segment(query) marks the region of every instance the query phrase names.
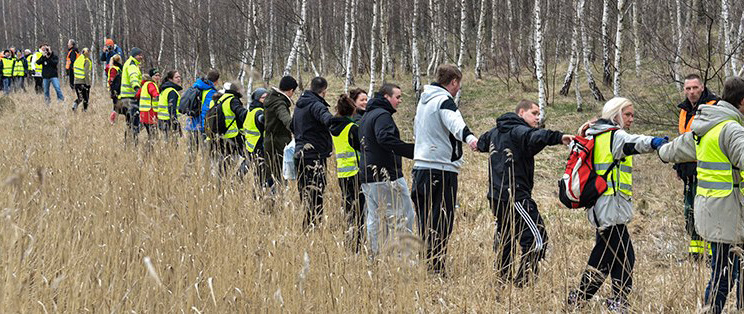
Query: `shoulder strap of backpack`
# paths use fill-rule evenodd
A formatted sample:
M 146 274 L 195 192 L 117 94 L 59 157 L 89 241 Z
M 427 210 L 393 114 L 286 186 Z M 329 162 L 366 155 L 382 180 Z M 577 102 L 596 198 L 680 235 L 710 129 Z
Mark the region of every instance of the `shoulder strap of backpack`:
M 613 161 L 605 173 L 605 174 L 601 176 L 606 179 L 612 171 L 621 161 L 622 160 L 616 159 L 615 160 L 613 155 Z M 614 141 L 615 132 L 618 130 L 616 129 L 611 131 L 610 138 L 610 150 L 612 150 L 612 144 Z M 612 154 L 612 151 L 609 152 Z

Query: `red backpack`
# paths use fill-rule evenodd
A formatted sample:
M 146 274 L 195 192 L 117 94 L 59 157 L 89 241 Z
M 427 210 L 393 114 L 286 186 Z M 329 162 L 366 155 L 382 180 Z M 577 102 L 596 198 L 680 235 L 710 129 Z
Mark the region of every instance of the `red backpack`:
M 594 168 L 593 157 L 593 152 L 595 144 L 594 136 L 586 137 L 577 136 L 569 146 L 570 152 L 565 171 L 562 177 L 558 182 L 559 188 L 559 200 L 568 208 L 580 208 L 584 207 L 588 208 L 594 206 L 597 200 L 607 189 L 607 177 L 619 162 L 617 160 L 612 163 L 605 174 L 601 176 L 597 174 Z M 610 142 L 611 144 L 616 128 L 607 131 L 612 132 Z

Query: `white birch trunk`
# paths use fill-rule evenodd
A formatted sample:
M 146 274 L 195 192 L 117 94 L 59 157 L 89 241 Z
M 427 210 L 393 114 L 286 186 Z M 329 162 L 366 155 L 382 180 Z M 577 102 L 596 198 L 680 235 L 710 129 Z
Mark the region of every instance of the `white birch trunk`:
M 256 56 L 257 52 L 258 43 L 259 43 L 257 23 L 258 16 L 256 6 L 256 0 L 251 0 L 251 23 L 252 29 L 254 36 L 254 42 L 253 49 L 251 55 L 251 59 L 250 63 L 248 85 L 247 83 L 248 96 L 253 90 L 253 86 Z
M 438 57 L 439 51 L 438 44 L 439 46 L 439 33 L 437 25 L 437 17 L 438 15 L 436 9 L 436 0 L 429 0 L 430 26 L 431 31 L 433 39 L 431 42 L 432 51 L 431 52 L 431 57 L 426 71 L 426 75 L 430 76 L 432 72 L 436 65 Z
M 38 23 L 39 25 L 38 11 L 37 0 L 33 0 L 32 4 L 33 8 L 33 16 L 34 14 L 33 21 L 33 34 L 34 46 L 35 48 L 38 44 Z M 104 13 L 105 11 L 105 0 L 104 2 Z
M 274 39 L 275 35 L 274 26 L 274 1 L 269 1 L 269 13 L 268 34 L 267 33 L 268 40 L 268 47 L 262 50 L 262 77 L 266 85 L 267 85 L 273 74 Z
M 544 123 L 546 115 L 545 111 L 546 101 L 546 88 L 544 76 L 543 50 L 542 45 L 543 39 L 541 13 L 541 0 L 534 0 L 534 45 L 535 53 L 534 57 L 535 67 L 535 72 L 538 83 L 538 103 L 540 110 L 539 120 L 541 124 Z
M 486 6 L 487 0 L 481 0 L 479 18 L 477 31 L 476 50 L 476 62 L 475 71 L 476 79 L 482 79 L 483 55 L 482 49 L 484 38 L 484 34 L 486 10 Z
M 245 80 L 247 71 L 249 50 L 250 50 L 251 35 L 251 31 L 250 20 L 246 19 L 244 26 L 245 35 L 244 42 L 243 50 L 241 54 L 240 70 L 236 79 L 240 82 L 245 86 Z M 245 1 L 243 4 L 242 10 L 246 10 L 245 5 Z M 248 2 L 249 10 L 251 4 L 249 0 Z M 247 87 L 245 91 L 248 91 Z
M 344 38 L 342 51 L 341 55 L 343 56 L 342 59 L 344 71 L 346 71 L 347 60 L 347 56 L 349 47 L 350 27 L 350 13 L 352 2 L 353 0 L 345 0 L 344 11 Z M 346 73 L 343 74 L 346 75 Z
M 6 15 L 6 7 L 5 0 L 1 0 L 2 2 L 2 16 L 4 27 L 3 26 L 4 36 L 4 42 L 7 43 L 9 42 L 8 33 L 8 26 L 11 25 L 7 22 Z M 58 16 L 58 20 L 60 24 L 60 29 L 61 27 L 61 18 L 59 18 L 59 0 L 57 0 Z M 60 31 L 60 35 L 61 37 L 61 33 Z
M 413 16 L 411 24 L 411 46 L 412 76 L 412 82 L 413 88 L 415 92 L 416 101 L 418 101 L 421 92 L 420 73 L 419 61 L 418 40 L 417 38 L 418 34 L 417 30 L 418 24 L 418 20 L 419 0 L 413 0 Z
M 212 29 L 212 0 L 207 0 L 207 43 L 210 65 L 213 69 L 217 67 L 216 58 L 213 47 L 213 43 L 212 38 L 213 38 Z
M 307 54 L 305 60 L 306 63 L 309 61 L 313 72 L 316 77 L 321 75 L 320 74 L 316 66 L 313 59 L 312 50 L 311 50 L 305 34 L 307 32 L 303 31 L 303 41 L 305 50 Z M 307 65 L 305 64 L 305 69 Z
M 375 82 L 376 50 L 376 38 L 378 23 L 378 17 L 379 5 L 378 0 L 372 0 L 373 11 L 372 22 L 372 29 L 370 33 L 370 79 L 370 83 L 368 91 L 373 91 L 375 86 Z
M 380 24 L 381 44 L 382 52 L 381 63 L 380 78 L 380 82 L 384 84 L 386 75 L 389 68 L 390 56 L 390 52 L 388 42 L 388 24 L 386 11 L 387 11 L 386 0 L 380 0 Z M 374 91 L 367 91 L 372 95 Z
M 94 13 L 95 9 L 91 5 L 91 0 L 85 0 L 86 9 L 88 13 L 88 18 L 90 19 L 90 23 L 92 35 L 91 43 L 89 47 L 89 52 L 92 57 L 92 61 L 96 59 L 97 52 L 94 48 L 95 46 L 95 40 L 98 38 L 97 33 L 98 28 L 96 23 L 92 22 L 95 21 L 94 17 Z M 94 85 L 96 77 L 96 68 L 97 62 L 91 62 L 91 85 Z
M 621 76 L 622 72 L 621 70 L 622 62 L 623 40 L 624 24 L 626 12 L 626 5 L 625 7 L 626 0 L 617 0 L 617 9 L 618 13 L 616 30 L 615 47 L 614 73 L 613 82 L 614 97 L 619 97 L 621 93 Z
M 162 63 L 161 63 L 165 40 L 165 26 L 161 27 L 159 49 L 157 59 L 157 65 L 162 67 Z M 162 6 L 163 14 L 163 20 L 162 18 L 163 24 L 167 19 L 167 4 L 166 0 L 162 0 L 163 8 Z
M 741 48 L 743 43 L 744 45 L 744 12 L 742 12 L 740 19 L 739 27 L 738 29 L 738 33 L 736 37 L 736 47 L 739 47 L 738 52 L 734 54 L 736 58 L 735 59 L 735 63 L 736 61 L 737 65 L 741 63 Z M 737 76 L 741 76 L 742 69 L 741 71 L 741 68 L 737 74 Z M 742 68 L 744 68 L 744 65 L 742 65 Z
M 460 43 L 458 56 L 457 63 L 457 67 L 462 70 L 462 65 L 465 51 L 465 47 L 466 25 L 467 27 L 466 20 L 467 17 L 466 12 L 466 5 L 465 0 L 460 0 L 460 18 L 459 43 Z
M 305 22 L 306 14 L 307 0 L 302 0 L 301 3 L 300 17 L 297 29 L 294 38 L 292 46 L 284 69 L 283 76 L 286 76 L 290 74 L 293 65 L 297 58 L 297 54 L 302 47 L 304 23 Z
M 517 68 L 517 64 L 513 49 L 512 36 L 513 26 L 514 20 L 513 22 L 512 0 L 506 0 L 507 6 L 506 11 L 507 9 L 507 25 L 508 23 L 507 30 L 507 44 L 509 63 L 509 73 L 513 73 Z
M 612 76 L 610 66 L 610 53 L 609 22 L 609 7 L 609 0 L 603 0 L 603 11 L 601 25 L 601 30 L 603 53 L 603 81 L 605 85 L 609 85 L 611 81 Z
M 636 77 L 639 78 L 641 74 L 642 61 L 641 60 L 641 50 L 640 31 L 639 11 L 639 7 L 641 0 L 635 0 L 633 4 L 633 22 L 632 20 L 633 26 L 634 41 L 635 51 L 635 65 Z
M 56 9 L 58 26 L 60 29 L 63 27 L 62 22 L 61 15 L 60 0 L 55 1 L 56 5 Z M 58 33 L 58 41 L 59 45 L 58 49 L 64 49 L 65 47 L 63 41 L 63 36 L 61 31 L 59 32 Z M 3 15 L 5 11 L 4 2 L 5 0 L 1 0 L 3 1 Z M 6 34 L 6 43 L 7 41 L 7 32 Z
M 326 51 L 326 46 L 324 41 L 324 37 L 322 33 L 322 31 L 320 37 L 319 35 L 320 41 L 319 49 L 320 51 L 320 63 L 319 67 L 321 74 L 325 73 L 326 71 L 326 54 L 325 49 Z M 320 30 L 325 30 L 323 17 L 324 15 L 319 8 L 318 21 L 318 26 Z
M 499 31 L 497 27 L 498 25 L 497 21 L 498 19 L 498 15 L 500 12 L 498 6 L 498 0 L 492 0 L 491 3 L 491 37 L 489 51 L 490 56 L 493 61 L 496 57 L 496 48 L 497 44 L 496 41 L 497 37 L 496 35 Z
M 174 0 L 169 0 L 169 4 L 171 15 L 171 28 L 173 44 L 173 59 L 174 69 L 178 68 L 178 33 L 176 30 L 176 21 L 174 7 Z
M 567 71 L 564 80 L 563 85 L 559 93 L 560 95 L 567 96 L 570 90 L 571 85 L 573 80 L 575 76 L 576 67 L 578 60 L 578 20 L 574 15 L 571 43 L 571 55 Z M 574 9 L 576 6 L 576 1 L 574 0 Z M 576 83 L 578 84 L 578 80 Z
M 112 0 L 111 9 L 111 14 L 112 20 L 109 27 L 109 33 L 107 34 L 113 35 L 115 26 L 115 21 L 114 17 L 116 17 L 116 0 Z
M 106 31 L 107 31 L 108 22 L 107 9 L 107 4 L 108 0 L 103 0 L 102 17 L 102 27 L 101 29 L 104 36 L 105 37 L 107 37 Z M 36 0 L 33 0 L 34 4 L 34 15 L 36 15 Z M 36 21 L 35 19 L 34 28 L 36 29 Z M 35 33 L 37 31 L 35 30 L 34 30 Z M 36 37 L 34 40 L 35 40 L 36 43 Z
M 676 0 L 676 29 L 677 41 L 675 51 L 675 55 L 673 63 L 673 75 L 677 88 L 677 89 L 681 91 L 683 86 L 681 81 L 680 68 L 682 48 L 684 39 L 683 23 L 682 18 L 682 10 L 683 0 Z
M 727 0 L 721 0 L 722 9 L 721 13 L 723 33 L 724 49 L 724 60 L 729 60 L 725 67 L 726 78 L 730 76 L 736 71 L 735 63 L 732 57 L 734 53 L 731 38 L 730 6 L 729 1 Z
M 598 101 L 603 101 L 605 100 L 595 81 L 591 71 L 590 54 L 590 49 L 588 37 L 586 31 L 586 24 L 584 16 L 585 0 L 577 0 L 577 19 L 579 22 L 582 46 L 582 56 L 584 71 L 587 78 L 587 82 L 594 98 Z
M 354 84 L 353 79 L 353 74 L 352 61 L 353 57 L 354 47 L 356 43 L 356 27 L 355 23 L 356 15 L 357 0 L 351 0 L 350 15 L 349 21 L 350 23 L 350 28 L 349 45 L 346 52 L 346 61 L 345 68 L 346 76 L 344 88 L 344 93 L 348 93 L 349 87 Z
M 577 84 L 574 84 L 575 93 L 577 105 L 577 112 L 581 112 L 584 110 L 583 109 L 582 105 L 583 101 L 580 90 L 579 77 L 579 72 L 581 71 L 575 70 L 574 73 L 574 80 Z
M 124 46 L 127 47 L 129 46 L 131 37 L 130 36 L 129 17 L 127 7 L 127 0 L 122 0 L 122 8 L 123 16 L 122 14 L 124 33 L 124 38 L 123 42 L 125 43 Z M 60 38 L 62 36 L 60 31 Z

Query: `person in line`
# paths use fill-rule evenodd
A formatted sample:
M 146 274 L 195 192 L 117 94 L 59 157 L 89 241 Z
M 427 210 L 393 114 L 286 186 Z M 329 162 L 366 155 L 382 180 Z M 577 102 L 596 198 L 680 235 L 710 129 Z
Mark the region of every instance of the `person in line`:
M 55 90 L 56 96 L 59 102 L 64 102 L 64 97 L 62 93 L 58 76 L 58 69 L 59 57 L 53 52 L 48 44 L 43 44 L 41 49 L 42 51 L 42 56 L 37 60 L 36 64 L 42 66 L 42 75 L 43 81 L 42 81 L 45 103 L 50 104 L 50 92 L 49 88 L 51 84 Z
M 367 103 L 367 109 L 359 124 L 359 131 L 361 154 L 360 164 L 362 185 L 361 186 L 365 200 L 367 242 L 373 258 L 381 252 L 381 248 L 388 240 L 385 236 L 399 237 L 413 234 L 413 228 L 415 217 L 411 195 L 402 171 L 402 157 L 413 159 L 414 155 L 414 144 L 401 141 L 400 132 L 392 116 L 402 102 L 402 93 L 400 87 L 394 84 L 387 83 L 382 85 L 378 93 Z M 393 225 L 389 226 L 390 221 Z
M 727 79 L 724 83 L 721 99 L 714 105 L 700 106 L 691 127 L 691 131 L 683 134 L 658 150 L 661 161 L 674 163 L 697 162 L 697 189 L 694 204 L 695 228 L 702 238 L 710 243 L 712 251 L 711 268 L 711 276 L 705 289 L 704 302 L 710 312 L 721 313 L 724 309 L 729 292 L 736 284 L 736 291 L 741 291 L 742 282 L 738 280 L 741 270 L 740 256 L 744 240 L 743 196 L 744 190 L 742 183 L 744 164 L 744 89 L 744 78 L 736 76 Z M 741 294 L 737 293 L 736 309 L 740 311 L 744 306 Z
M 161 133 L 164 134 L 164 138 L 167 142 L 173 140 L 174 144 L 177 138 L 176 136 L 180 137 L 181 133 L 180 126 L 178 122 L 178 113 L 177 109 L 180 102 L 180 96 L 179 92 L 183 89 L 180 85 L 182 82 L 181 74 L 175 70 L 167 71 L 160 88 L 161 92 L 159 99 L 157 111 L 158 121 L 158 127 Z
M 478 138 L 471 132 L 464 120 L 454 99 L 461 88 L 462 73 L 455 65 L 445 64 L 438 67 L 437 71 L 436 82 L 425 86 L 419 102 L 414 120 L 414 134 L 415 142 L 412 195 L 418 218 L 420 235 L 425 244 L 425 257 L 429 272 L 445 276 L 447 244 L 453 228 L 457 201 L 458 177 L 459 171 L 464 162 L 462 144 L 466 143 L 472 150 L 477 151 Z
M 356 88 L 349 91 L 349 96 L 352 100 L 356 108 L 353 117 L 352 117 L 357 124 L 366 112 L 366 108 L 368 101 L 368 95 L 366 90 L 360 88 Z
M 121 55 L 116 55 L 111 58 L 110 63 L 107 67 L 107 84 L 112 102 L 113 107 L 109 117 L 109 122 L 113 125 L 115 122 L 118 114 L 126 114 L 126 108 L 124 107 L 119 99 L 119 95 L 121 87 L 122 77 L 121 75 L 122 71 L 122 59 Z
M 213 97 L 214 101 L 214 106 L 219 106 L 224 116 L 227 129 L 225 133 L 219 138 L 210 140 L 214 141 L 210 147 L 217 150 L 212 152 L 217 159 L 221 173 L 226 175 L 232 167 L 234 162 L 244 155 L 244 139 L 240 131 L 240 126 L 244 124 L 244 120 L 247 115 L 247 110 L 241 100 L 242 96 L 242 86 L 235 82 L 226 82 L 221 90 L 215 93 Z
M 140 123 L 145 129 L 148 135 L 148 143 L 152 143 L 152 140 L 157 136 L 158 115 L 155 109 L 159 104 L 160 91 L 159 87 L 159 83 L 162 77 L 160 71 L 156 68 L 151 68 L 146 76 L 143 76 L 142 84 L 135 97 L 139 102 L 138 110 Z
M 122 109 L 126 114 L 127 128 L 125 132 L 125 138 L 129 137 L 128 133 L 131 133 L 131 137 L 136 143 L 136 139 L 139 132 L 140 122 L 140 116 L 138 106 L 138 101 L 136 97 L 142 85 L 142 73 L 140 68 L 141 64 L 144 60 L 144 53 L 140 48 L 134 47 L 130 52 L 130 56 L 122 67 L 120 91 L 118 96 L 121 103 Z
M 532 197 L 535 167 L 534 157 L 547 146 L 569 144 L 573 137 L 562 132 L 539 128 L 540 118 L 539 106 L 533 101 L 523 99 L 517 105 L 514 111 L 504 114 L 497 119 L 497 126 L 481 136 L 476 145 L 480 152 L 489 153 L 489 186 L 487 197 L 496 220 L 496 228 L 494 236 L 494 250 L 496 254 L 495 268 L 504 282 L 512 281 L 516 287 L 522 287 L 533 281 L 538 274 L 539 263 L 544 257 L 548 238 L 543 219 L 538 210 L 537 204 Z M 517 254 L 517 245 L 521 246 L 520 264 L 515 276 L 513 270 L 513 256 Z
M 67 53 L 65 67 L 65 74 L 68 78 L 71 89 L 75 90 L 74 81 L 74 69 L 73 65 L 76 59 L 80 54 L 77 47 L 77 43 L 74 39 L 69 39 L 67 45 L 68 50 Z
M 15 54 L 13 76 L 13 84 L 15 92 L 20 92 L 21 90 L 26 93 L 25 82 L 26 70 L 27 66 L 26 61 L 21 50 L 18 50 Z
M 697 186 L 696 173 L 697 162 L 690 162 L 688 163 L 680 163 L 674 165 L 678 178 L 682 180 L 684 184 L 683 196 L 684 198 L 684 206 L 685 228 L 691 238 L 688 249 L 688 254 L 695 259 L 702 260 L 711 253 L 709 246 L 700 236 L 695 230 L 694 215 L 694 201 Z M 679 120 L 679 133 L 680 135 L 691 131 L 691 125 L 694 120 L 696 112 L 701 105 L 714 105 L 719 98 L 705 86 L 699 75 L 695 74 L 690 74 L 685 77 L 683 88 L 683 92 L 685 96 L 685 100 L 678 105 L 680 109 Z
M 322 220 L 323 212 L 323 195 L 327 183 L 326 172 L 327 158 L 331 155 L 333 146 L 331 135 L 329 130 L 330 122 L 333 117 L 329 110 L 330 106 L 325 100 L 328 83 L 324 77 L 316 77 L 311 80 L 310 89 L 305 91 L 298 99 L 292 119 L 291 129 L 295 137 L 295 163 L 297 170 L 297 177 L 298 189 L 306 211 L 303 227 L 306 231 L 318 226 Z
M 5 50 L 3 53 L 3 57 L 1 61 L 2 69 L 2 78 L 3 90 L 6 96 L 11 92 L 13 79 L 14 62 L 11 54 L 10 50 Z
M 43 94 L 43 88 L 42 65 L 36 63 L 41 57 L 43 53 L 41 47 L 41 45 L 38 50 L 30 55 L 29 63 L 28 67 L 29 67 L 30 76 L 34 79 L 34 90 L 36 94 Z
M 239 175 L 242 176 L 246 174 L 251 166 L 253 165 L 257 186 L 261 186 L 265 181 L 263 178 L 264 168 L 266 165 L 264 158 L 263 132 L 265 128 L 264 111 L 264 106 L 265 100 L 268 94 L 267 90 L 263 88 L 257 88 L 251 95 L 251 102 L 249 106 L 247 115 L 241 128 L 241 131 L 244 137 L 246 157 L 241 166 Z
M 606 176 L 608 188 L 597 200 L 596 204 L 587 210 L 587 217 L 591 225 L 596 228 L 595 245 L 590 254 L 586 269 L 582 273 L 578 289 L 570 292 L 568 298 L 568 305 L 580 305 L 593 297 L 602 285 L 608 275 L 611 276 L 613 296 L 606 300 L 606 305 L 610 311 L 626 312 L 629 308 L 628 295 L 632 289 L 632 275 L 635 262 L 634 250 L 627 225 L 633 219 L 632 188 L 633 155 L 653 152 L 666 143 L 669 139 L 665 138 L 631 134 L 627 132 L 634 122 L 634 105 L 629 99 L 616 97 L 605 103 L 600 119 L 587 122 L 579 130 L 580 135 L 594 138 L 593 164 L 598 175 Z
M 123 51 L 119 46 L 114 43 L 113 39 L 109 38 L 105 39 L 105 44 L 98 60 L 105 66 L 104 70 L 107 71 L 109 67 L 107 66 L 111 64 L 110 60 L 114 57 L 112 56 L 119 55 L 123 58 Z
M 72 110 L 75 111 L 81 102 L 83 105 L 83 112 L 87 111 L 89 103 L 92 69 L 92 62 L 90 58 L 90 52 L 88 48 L 84 48 L 81 55 L 78 57 L 73 65 L 75 80 L 75 90 L 78 98 L 73 102 Z
M 284 180 L 282 175 L 283 155 L 284 147 L 290 143 L 292 139 L 291 125 L 292 119 L 289 109 L 293 103 L 292 98 L 298 86 L 297 81 L 291 76 L 285 76 L 280 81 L 278 88 L 273 87 L 266 98 L 264 116 L 265 121 L 264 140 L 265 157 L 267 164 L 264 175 L 266 187 L 271 188 L 272 193 L 276 190 L 274 186 L 277 181 L 283 185 Z
M 197 79 L 193 86 L 201 92 L 201 98 L 202 104 L 201 109 L 201 113 L 199 117 L 186 117 L 184 128 L 189 134 L 189 152 L 197 152 L 206 140 L 206 135 L 204 132 L 204 119 L 207 112 L 213 103 L 213 96 L 217 91 L 216 87 L 220 77 L 220 73 L 214 69 L 210 69 L 205 77 Z
M 332 136 L 336 159 L 338 180 L 343 199 L 343 206 L 347 224 L 345 235 L 347 247 L 356 253 L 360 251 L 363 239 L 365 218 L 364 211 L 364 197 L 361 191 L 361 183 L 359 173 L 360 144 L 359 133 L 359 128 L 353 117 L 358 109 L 354 101 L 347 94 L 342 94 L 337 101 L 336 114 L 330 121 L 330 131 Z

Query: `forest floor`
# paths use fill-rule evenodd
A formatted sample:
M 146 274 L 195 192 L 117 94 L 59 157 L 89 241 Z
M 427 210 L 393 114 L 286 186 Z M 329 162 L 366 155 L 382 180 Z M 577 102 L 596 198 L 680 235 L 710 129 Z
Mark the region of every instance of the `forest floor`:
M 568 210 L 558 202 L 556 182 L 563 170 L 566 154 L 565 146 L 550 147 L 537 156 L 534 197 L 545 220 L 550 239 L 548 252 L 538 280 L 532 287 L 521 289 L 500 283 L 493 269 L 493 218 L 485 198 L 488 177 L 487 155 L 467 151 L 460 178 L 459 201 L 448 257 L 448 278 L 428 277 L 422 262 L 394 256 L 371 264 L 366 253 L 354 255 L 343 244 L 345 228 L 338 185 L 330 172 L 325 207 L 326 220 L 320 229 L 308 234 L 301 233 L 303 215 L 294 184 L 273 207 L 251 183 L 229 179 L 220 181 L 211 175 L 210 164 L 201 154 L 190 160 L 184 139 L 175 147 L 157 144 L 149 154 L 140 147 L 125 146 L 123 117 L 112 127 L 107 120 L 111 105 L 102 87 L 93 90 L 91 110 L 85 113 L 71 111 L 72 93 L 65 88 L 66 101 L 45 106 L 41 96 L 28 94 L 11 95 L 14 104 L 0 100 L 0 123 L 6 126 L 6 135 L 0 138 L 0 247 L 0 307 L 6 312 L 135 312 L 139 313 L 332 312 L 556 312 L 566 310 L 563 303 L 569 290 L 575 288 L 594 242 L 594 232 L 582 210 Z M 634 171 L 635 219 L 629 226 L 637 258 L 630 301 L 633 312 L 699 312 L 709 269 L 706 264 L 686 259 L 688 237 L 684 230 L 682 186 L 670 166 L 660 162 L 654 153 L 637 157 Z M 464 84 L 461 109 L 472 130 L 479 135 L 495 126 L 495 118 L 508 111 L 523 97 L 537 98 L 535 93 L 495 80 L 477 81 L 468 76 Z M 666 92 L 674 87 L 645 80 L 627 87 L 638 101 L 638 120 L 631 132 L 673 136 L 676 121 L 671 104 L 679 102 L 681 95 Z M 572 133 L 585 121 L 599 113 L 601 105 L 589 103 L 581 113 L 576 112 L 573 90 L 568 97 L 558 96 L 548 110 L 546 127 Z M 405 138 L 411 140 L 415 104 L 407 86 L 405 100 L 395 117 Z M 609 280 L 582 312 L 604 311 L 604 299 L 610 296 Z M 327 102 L 334 106 L 342 81 L 333 78 Z M 643 120 L 670 122 L 664 126 Z M 413 162 L 405 161 L 407 175 Z M 582 90 L 586 102 L 590 92 Z

